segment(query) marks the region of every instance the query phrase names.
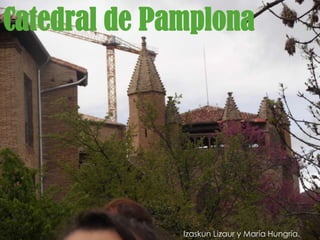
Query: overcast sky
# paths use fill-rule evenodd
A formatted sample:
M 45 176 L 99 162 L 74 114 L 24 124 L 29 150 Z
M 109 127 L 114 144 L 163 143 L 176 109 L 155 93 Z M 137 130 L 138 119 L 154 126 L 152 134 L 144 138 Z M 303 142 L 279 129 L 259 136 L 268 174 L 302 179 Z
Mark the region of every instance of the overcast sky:
M 189 10 L 198 9 L 202 10 L 206 6 L 211 6 L 213 10 L 219 10 L 234 9 L 238 10 L 249 9 L 255 12 L 261 5 L 261 1 L 243 0 L 161 0 L 157 1 L 139 0 L 107 0 L 85 1 L 75 0 L 71 1 L 15 0 L 1 0 L 1 7 L 14 6 L 18 9 L 30 10 L 34 5 L 39 10 L 45 9 L 51 11 L 59 6 L 63 6 L 67 9 L 87 9 L 94 5 L 97 9 L 97 24 L 100 32 L 108 33 L 104 30 L 103 23 L 104 12 L 112 6 L 117 6 L 119 10 L 129 10 L 133 18 L 131 30 L 125 31 L 107 32 L 133 43 L 140 44 L 142 35 L 147 37 L 147 44 L 158 49 L 158 54 L 155 63 L 168 95 L 182 94 L 183 98 L 179 107 L 181 113 L 207 104 L 204 64 L 204 50 L 206 58 L 209 100 L 210 105 L 223 107 L 227 96 L 227 92 L 231 91 L 241 111 L 257 113 L 262 97 L 279 98 L 279 84 L 282 83 L 288 87 L 287 94 L 297 113 L 307 108 L 296 97 L 297 90 L 304 90 L 304 82 L 309 75 L 306 66 L 307 62 L 301 57 L 299 53 L 290 58 L 284 50 L 284 45 L 286 34 L 291 35 L 291 30 L 283 25 L 268 12 L 255 19 L 255 31 L 249 32 L 242 31 L 236 32 L 219 31 L 201 32 L 197 35 L 192 35 L 188 32 L 169 32 L 155 31 L 150 24 L 150 30 L 143 32 L 138 31 L 139 12 L 138 6 L 151 6 L 154 10 L 167 9 L 184 9 Z M 37 34 L 50 54 L 55 57 L 74 63 L 88 69 L 89 75 L 89 86 L 79 88 L 79 103 L 81 112 L 104 118 L 107 111 L 107 90 L 105 48 L 99 45 L 71 38 L 54 33 L 37 31 Z M 127 88 L 138 56 L 127 52 L 116 51 L 116 70 L 117 86 L 118 120 L 123 123 L 127 123 L 128 111 Z M 293 0 L 289 4 L 295 5 Z

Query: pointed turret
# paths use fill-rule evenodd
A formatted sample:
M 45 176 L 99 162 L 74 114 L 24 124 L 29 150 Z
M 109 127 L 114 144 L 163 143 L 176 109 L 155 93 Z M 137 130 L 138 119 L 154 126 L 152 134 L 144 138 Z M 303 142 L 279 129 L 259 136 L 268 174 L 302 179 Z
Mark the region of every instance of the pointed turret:
M 129 99 L 129 119 L 128 124 L 132 132 L 132 144 L 135 149 L 149 149 L 155 146 L 160 139 L 159 134 L 157 134 L 158 130 L 162 128 L 165 124 L 165 89 L 158 73 L 151 55 L 149 53 L 146 46 L 146 38 L 142 36 L 142 49 L 138 58 L 127 92 Z
M 166 107 L 165 117 L 167 142 L 169 143 L 171 147 L 178 148 L 181 146 L 181 138 L 182 140 L 181 134 L 182 132 L 181 117 L 178 111 L 175 100 L 172 96 L 169 96 L 168 99 Z
M 178 111 L 178 109 L 172 96 L 169 96 L 168 99 L 166 107 L 166 124 L 179 124 L 181 123 L 181 119 L 180 115 Z
M 263 119 L 268 120 L 273 119 L 279 121 L 279 123 L 288 125 L 289 123 L 290 125 L 289 120 L 285 112 L 281 99 L 276 100 L 278 101 L 270 100 L 267 96 L 266 98 L 265 96 L 261 102 L 258 113 L 258 117 Z
M 222 118 L 223 121 L 230 120 L 240 120 L 241 118 L 241 114 L 236 104 L 232 95 L 232 92 L 228 92 L 228 97 L 224 108 L 224 112 Z
M 276 101 L 277 107 L 277 112 L 281 117 L 281 123 L 285 125 L 290 125 L 290 122 L 288 116 L 285 111 L 282 100 L 280 99 L 282 98 L 278 98 L 277 103 Z
M 270 101 L 268 97 L 266 97 L 268 96 L 264 97 L 260 104 L 259 110 L 258 113 L 258 117 L 266 120 L 272 116 L 269 114 L 272 114 L 270 107 Z
M 127 93 L 129 95 L 137 93 L 148 92 L 156 92 L 161 93 L 165 95 L 165 89 L 159 75 L 157 71 L 153 60 L 148 51 L 146 47 L 146 38 L 142 36 L 142 49 L 135 67 Z

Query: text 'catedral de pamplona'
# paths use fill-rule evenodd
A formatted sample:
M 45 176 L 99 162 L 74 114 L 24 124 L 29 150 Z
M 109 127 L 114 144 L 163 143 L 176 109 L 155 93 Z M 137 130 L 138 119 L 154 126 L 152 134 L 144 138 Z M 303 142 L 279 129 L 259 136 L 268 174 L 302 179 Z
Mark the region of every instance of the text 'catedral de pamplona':
M 132 15 L 129 10 L 121 10 L 114 6 L 105 11 L 103 21 L 104 26 L 106 31 L 130 31 L 136 23 L 135 30 L 146 31 L 153 29 L 157 31 L 183 31 L 192 34 L 197 34 L 201 31 L 254 31 L 254 13 L 250 10 L 238 11 L 240 10 L 214 10 L 211 6 L 207 6 L 202 9 L 182 10 L 155 10 L 151 7 L 147 6 L 141 6 L 137 9 L 139 12 L 137 21 L 133 21 Z M 97 31 L 97 11 L 96 7 L 91 7 L 87 10 L 72 10 L 62 7 L 58 7 L 54 10 L 50 12 L 46 10 L 39 10 L 34 6 L 29 10 L 18 10 L 13 5 L 5 9 L 3 16 L 4 27 L 9 31 L 34 31 L 38 30 L 69 31 L 73 30 L 82 31 Z M 15 21 L 11 21 L 14 17 Z

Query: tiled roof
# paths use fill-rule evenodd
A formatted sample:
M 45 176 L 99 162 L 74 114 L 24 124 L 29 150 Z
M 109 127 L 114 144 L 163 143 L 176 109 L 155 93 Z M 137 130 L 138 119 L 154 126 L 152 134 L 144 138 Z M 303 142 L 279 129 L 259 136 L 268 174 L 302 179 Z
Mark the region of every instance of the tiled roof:
M 86 120 L 96 122 L 101 122 L 105 121 L 105 119 L 97 117 L 90 115 L 85 114 L 81 114 L 81 118 L 84 120 Z
M 222 121 L 224 110 L 223 108 L 210 106 L 204 106 L 181 114 L 182 119 L 183 123 L 205 123 Z M 244 112 L 240 112 L 241 120 L 252 120 L 256 118 L 257 116 L 258 115 L 250 113 Z
M 126 126 L 123 124 L 119 123 L 109 120 L 97 117 L 90 115 L 84 114 L 80 114 L 82 119 L 85 120 L 93 122 L 102 123 L 104 123 L 109 125 L 113 125 Z
M 50 58 L 51 62 L 58 64 L 71 69 L 82 73 L 85 74 L 87 73 L 87 69 L 84 68 L 79 66 L 63 60 L 53 57 Z
M 199 123 L 216 122 L 221 120 L 222 119 L 223 111 L 224 111 L 223 108 L 221 108 L 210 106 L 206 106 L 198 108 L 197 108 L 181 114 L 182 120 L 185 123 Z
M 45 64 L 50 56 L 49 54 L 35 33 L 36 32 L 30 31 L 18 31 L 16 30 L 12 31 L 8 31 L 5 27 L 3 22 L 0 18 L 0 32 L 7 32 L 11 34 L 18 39 L 20 43 L 30 54 L 33 57 L 37 64 L 41 65 Z M 13 20 L 16 18 L 12 18 Z
M 165 94 L 165 90 L 155 66 L 154 62 L 152 58 L 147 50 L 146 45 L 145 39 L 143 36 L 142 41 L 142 49 L 135 67 L 127 93 L 129 95 L 136 93 L 147 92 L 157 92 Z

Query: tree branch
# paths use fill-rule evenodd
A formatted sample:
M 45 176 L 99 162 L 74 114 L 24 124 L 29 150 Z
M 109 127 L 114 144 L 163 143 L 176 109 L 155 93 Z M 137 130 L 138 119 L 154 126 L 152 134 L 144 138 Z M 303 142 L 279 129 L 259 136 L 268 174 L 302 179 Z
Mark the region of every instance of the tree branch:
M 260 15 L 271 8 L 280 3 L 284 2 L 286 0 L 276 0 L 270 3 L 265 4 L 263 8 L 258 11 L 254 14 L 254 18 L 258 17 Z

